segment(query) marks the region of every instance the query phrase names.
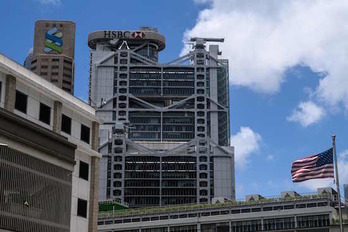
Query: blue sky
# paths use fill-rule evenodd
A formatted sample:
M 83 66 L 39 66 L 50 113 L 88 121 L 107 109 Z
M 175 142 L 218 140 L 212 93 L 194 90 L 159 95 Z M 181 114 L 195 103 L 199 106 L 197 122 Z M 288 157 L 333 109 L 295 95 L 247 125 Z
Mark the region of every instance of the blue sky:
M 183 41 L 191 36 L 224 37 L 226 42 L 220 45 L 224 59 L 228 57 L 230 64 L 231 144 L 236 146 L 236 186 L 237 198 L 243 198 L 246 194 L 257 193 L 266 196 L 275 196 L 286 190 L 295 190 L 300 193 L 313 192 L 315 188 L 332 184 L 332 180 L 309 181 L 302 184 L 291 184 L 290 168 L 291 162 L 301 157 L 323 151 L 331 146 L 331 135 L 336 133 L 341 183 L 348 183 L 348 79 L 345 71 L 348 66 L 348 29 L 344 24 L 348 19 L 348 4 L 343 1 L 329 1 L 223 0 L 182 0 L 170 1 L 158 0 L 100 1 L 34 0 L 0 1 L 1 37 L 0 52 L 22 64 L 33 43 L 34 22 L 39 19 L 58 19 L 71 20 L 76 23 L 75 76 L 75 96 L 87 100 L 89 67 L 89 49 L 87 45 L 87 35 L 96 30 L 136 29 L 140 26 L 155 26 L 166 38 L 166 48 L 160 55 L 160 62 L 167 62 L 188 51 Z

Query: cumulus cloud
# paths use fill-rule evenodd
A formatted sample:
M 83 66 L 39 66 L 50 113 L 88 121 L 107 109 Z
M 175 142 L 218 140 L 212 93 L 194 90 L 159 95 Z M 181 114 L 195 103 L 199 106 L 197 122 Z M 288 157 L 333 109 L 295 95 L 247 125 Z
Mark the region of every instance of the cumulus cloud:
M 259 145 L 262 139 L 260 135 L 252 130 L 251 128 L 247 127 L 241 127 L 239 132 L 231 137 L 231 145 L 234 146 L 235 150 L 235 158 L 236 166 L 242 168 L 244 168 L 247 164 L 251 155 L 255 152 L 259 150 Z
M 61 0 L 36 0 L 39 2 L 44 5 L 51 5 L 49 4 L 57 6 L 61 4 Z
M 195 0 L 193 1 L 197 4 L 203 4 L 208 3 L 213 1 L 211 0 Z
M 348 149 L 338 154 L 338 163 L 339 177 L 340 185 L 342 185 L 346 183 L 348 183 Z M 312 191 L 316 191 L 317 188 L 326 187 L 331 187 L 335 189 L 336 189 L 336 184 L 334 183 L 332 178 L 327 178 L 329 179 L 318 179 L 310 180 L 303 182 L 300 183 L 301 186 L 306 188 Z M 343 191 L 343 187 L 340 187 L 342 192 Z
M 319 121 L 325 116 L 325 110 L 311 101 L 306 101 L 308 102 L 301 102 L 299 105 L 287 119 L 289 121 L 296 122 L 300 123 L 303 127 L 306 127 Z
M 196 25 L 185 33 L 184 40 L 193 37 L 224 37 L 226 42 L 220 45 L 223 52 L 223 56 L 229 59 L 231 84 L 251 88 L 259 92 L 272 93 L 279 91 L 281 85 L 285 80 L 285 73 L 287 69 L 297 65 L 309 66 L 314 72 L 325 74 L 317 77 L 321 79 L 315 91 L 315 96 L 319 102 L 332 106 L 343 105 L 348 109 L 348 78 L 346 78 L 346 68 L 348 64 L 348 28 L 345 24 L 348 20 L 348 1 L 307 0 L 227 0 L 196 0 L 196 2 L 210 2 L 208 8 L 200 12 Z M 182 50 L 187 51 L 187 47 Z

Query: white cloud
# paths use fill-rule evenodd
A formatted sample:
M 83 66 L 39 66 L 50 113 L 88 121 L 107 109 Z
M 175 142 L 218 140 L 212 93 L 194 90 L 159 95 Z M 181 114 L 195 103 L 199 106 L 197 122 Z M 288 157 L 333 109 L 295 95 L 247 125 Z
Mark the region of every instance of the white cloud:
M 242 168 L 244 168 L 247 164 L 249 159 L 252 154 L 253 153 L 259 150 L 259 144 L 261 141 L 261 136 L 248 127 L 241 127 L 239 132 L 231 137 L 231 145 L 234 146 L 235 150 L 235 158 L 236 166 Z
M 195 0 L 193 1 L 197 4 L 204 4 L 210 2 L 212 2 L 212 0 Z
M 28 52 L 27 55 L 28 57 L 28 55 L 33 53 L 33 47 L 31 47 Z
M 61 0 L 36 0 L 39 2 L 44 5 L 49 5 L 49 4 L 57 6 L 61 4 Z
M 311 101 L 306 101 L 308 102 L 301 102 L 299 105 L 287 119 L 289 121 L 296 122 L 300 123 L 303 127 L 306 127 L 319 121 L 325 116 L 325 110 Z
M 346 78 L 346 68 L 348 64 L 348 28 L 345 24 L 348 20 L 348 1 L 307 0 L 242 0 L 211 0 L 210 7 L 200 12 L 196 25 L 192 29 L 187 31 L 184 36 L 186 41 L 189 37 L 224 37 L 226 42 L 220 45 L 224 57 L 229 58 L 231 84 L 248 87 L 260 92 L 273 93 L 279 90 L 285 78 L 284 74 L 287 69 L 299 64 L 308 66 L 315 72 L 327 73 L 321 79 L 315 91 L 316 98 L 327 105 L 344 105 L 348 110 L 348 78 Z M 204 0 L 196 0 L 196 2 L 208 2 Z
M 342 185 L 348 183 L 348 149 L 338 154 L 338 163 L 339 177 L 341 192 L 343 191 Z M 334 183 L 332 178 L 327 178 L 329 179 L 316 179 L 310 180 L 303 182 L 300 183 L 301 186 L 306 188 L 312 191 L 316 191 L 317 188 L 326 187 L 331 187 L 335 189 L 336 189 L 336 184 Z
M 272 155 L 268 155 L 266 158 L 266 160 L 270 161 L 274 160 L 274 156 Z

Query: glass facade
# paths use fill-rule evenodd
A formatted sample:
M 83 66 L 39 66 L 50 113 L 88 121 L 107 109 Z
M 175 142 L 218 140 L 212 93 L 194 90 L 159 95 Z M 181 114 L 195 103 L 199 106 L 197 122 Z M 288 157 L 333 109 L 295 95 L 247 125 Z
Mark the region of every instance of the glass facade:
M 196 158 L 184 156 L 180 157 L 172 156 L 165 157 L 143 156 L 128 156 L 125 161 L 125 199 L 130 205 L 136 207 L 140 205 L 159 205 L 160 201 L 162 205 L 171 204 L 196 203 Z

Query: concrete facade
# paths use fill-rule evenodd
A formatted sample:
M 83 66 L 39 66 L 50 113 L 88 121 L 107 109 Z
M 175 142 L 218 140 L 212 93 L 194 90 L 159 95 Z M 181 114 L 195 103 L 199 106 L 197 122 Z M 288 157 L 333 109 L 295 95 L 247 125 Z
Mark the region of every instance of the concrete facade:
M 5 136 L 0 127 L 0 143 L 6 144 L 10 148 L 20 152 L 28 156 L 32 156 L 40 160 L 65 169 L 69 172 L 68 174 L 70 186 L 69 200 L 64 207 L 68 207 L 69 216 L 68 221 L 68 226 L 65 225 L 64 230 L 42 230 L 45 231 L 96 231 L 96 224 L 98 208 L 97 204 L 99 180 L 98 176 L 99 170 L 99 161 L 101 157 L 97 150 L 96 141 L 98 141 L 98 126 L 100 122 L 95 115 L 95 110 L 79 99 L 66 92 L 32 72 L 28 70 L 1 54 L 0 55 L 0 107 L 6 111 L 25 121 L 29 124 L 34 125 L 44 132 L 57 136 L 65 141 L 75 147 L 71 158 L 72 162 L 65 164 L 68 161 L 58 154 L 64 154 L 67 152 L 50 152 L 54 146 L 47 143 L 44 138 L 37 140 L 39 134 L 32 137 L 38 145 L 36 145 L 32 142 L 22 143 Z M 27 134 L 23 128 L 16 130 L 13 126 L 13 132 L 22 137 L 21 132 Z M 29 230 L 17 230 L 15 231 L 27 231 Z M 40 148 L 40 153 L 36 150 Z M 55 141 L 58 145 L 59 140 Z
M 74 93 L 74 70 L 75 66 L 74 62 L 75 40 L 75 23 L 71 21 L 51 20 L 40 20 L 35 22 L 34 44 L 30 68 L 34 72 L 40 76 L 53 83 L 57 86 L 63 89 L 63 90 L 72 94 Z

